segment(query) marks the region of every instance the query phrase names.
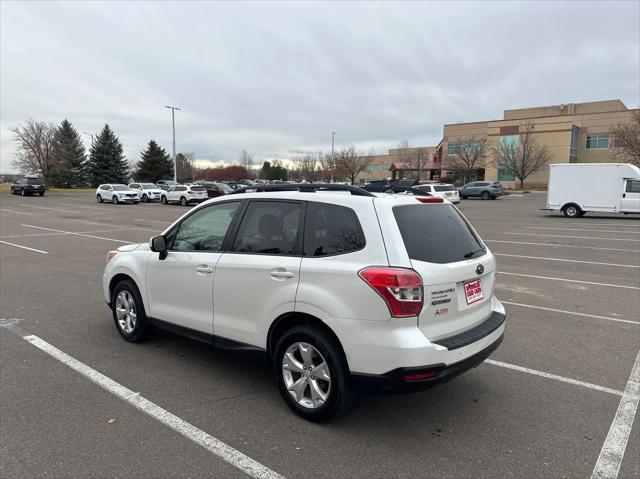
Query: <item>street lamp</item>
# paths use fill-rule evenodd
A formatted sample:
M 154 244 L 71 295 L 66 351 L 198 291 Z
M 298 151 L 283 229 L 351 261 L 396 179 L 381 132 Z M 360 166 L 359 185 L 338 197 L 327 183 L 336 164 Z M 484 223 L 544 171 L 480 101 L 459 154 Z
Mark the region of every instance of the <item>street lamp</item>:
M 177 165 L 176 158 L 175 135 L 175 110 L 182 110 L 178 107 L 174 106 L 165 106 L 165 108 L 171 109 L 172 115 L 172 131 L 173 141 L 172 146 L 174 169 L 174 181 L 178 182 L 177 181 Z
M 332 131 L 332 141 L 331 154 L 332 164 L 331 179 L 331 183 L 335 182 L 334 181 L 335 160 L 334 152 L 335 136 L 338 132 Z

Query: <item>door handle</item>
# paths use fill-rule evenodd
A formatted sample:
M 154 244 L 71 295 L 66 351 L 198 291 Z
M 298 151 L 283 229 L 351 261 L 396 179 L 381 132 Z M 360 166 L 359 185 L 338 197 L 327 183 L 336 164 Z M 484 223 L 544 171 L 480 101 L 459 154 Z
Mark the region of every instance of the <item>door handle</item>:
M 210 267 L 206 265 L 199 265 L 196 270 L 199 273 L 205 274 L 209 274 L 213 272 L 213 268 Z
M 293 278 L 294 276 L 294 272 L 274 270 L 276 271 L 270 271 L 270 275 L 275 278 Z

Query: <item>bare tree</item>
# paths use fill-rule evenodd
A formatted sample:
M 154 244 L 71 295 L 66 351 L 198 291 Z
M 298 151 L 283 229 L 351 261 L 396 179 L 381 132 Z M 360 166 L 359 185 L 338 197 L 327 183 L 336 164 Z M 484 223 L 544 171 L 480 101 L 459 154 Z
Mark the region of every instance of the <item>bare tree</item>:
M 327 154 L 320 151 L 317 154 L 318 161 L 319 177 L 322 181 L 329 181 L 331 177 L 332 172 L 334 168 L 334 158 L 329 151 Z
M 530 121 L 522 123 L 519 128 L 518 142 L 510 142 L 499 140 L 493 148 L 493 163 L 497 170 L 502 169 L 515 176 L 520 181 L 520 188 L 524 188 L 524 182 L 527 177 L 547 166 L 552 158 L 550 149 L 545 145 L 540 145 L 537 139 L 534 124 Z
M 408 170 L 411 170 L 415 172 L 413 176 L 418 180 L 422 180 L 422 174 L 425 162 L 428 162 L 428 149 L 424 147 L 410 147 L 408 141 L 405 140 L 400 143 L 398 148 L 400 160 Z
M 246 168 L 249 173 L 252 173 L 253 169 L 252 169 L 254 162 L 253 157 L 254 156 L 245 150 L 244 149 L 241 153 L 239 160 L 240 166 L 242 166 Z
M 613 155 L 616 160 L 623 161 L 630 161 L 640 167 L 640 111 L 633 111 L 632 123 L 619 125 L 611 130 L 614 151 Z
M 456 145 L 453 149 L 453 153 L 447 154 L 444 158 L 442 168 L 457 173 L 463 177 L 465 183 L 469 182 L 473 171 L 484 166 L 484 162 L 487 156 L 487 141 L 484 139 L 478 139 L 474 137 L 463 139 L 449 139 L 449 145 Z
M 337 153 L 336 160 L 336 175 L 350 179 L 351 184 L 354 184 L 358 174 L 365 170 L 370 165 L 373 160 L 373 154 L 357 150 L 355 146 L 343 149 Z
M 47 181 L 54 166 L 54 160 L 53 155 L 55 128 L 53 124 L 37 121 L 33 119 L 29 119 L 22 125 L 11 127 L 10 130 L 13 134 L 15 139 L 18 143 L 13 164 L 21 171 L 25 173 L 40 174 Z
M 316 180 L 318 173 L 317 169 L 318 163 L 318 159 L 315 153 L 310 153 L 294 159 L 293 175 L 295 179 L 301 181 L 303 180 L 312 182 Z

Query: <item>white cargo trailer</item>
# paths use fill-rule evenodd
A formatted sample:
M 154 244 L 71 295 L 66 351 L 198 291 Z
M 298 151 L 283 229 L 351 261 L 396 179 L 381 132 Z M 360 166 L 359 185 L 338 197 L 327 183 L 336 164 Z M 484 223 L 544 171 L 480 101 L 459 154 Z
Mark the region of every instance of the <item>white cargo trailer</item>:
M 626 213 L 624 214 L 640 213 L 640 168 L 632 164 L 616 163 L 584 163 L 578 164 L 550 164 L 549 178 L 546 210 L 557 210 L 562 211 L 566 217 L 579 217 L 589 212 Z

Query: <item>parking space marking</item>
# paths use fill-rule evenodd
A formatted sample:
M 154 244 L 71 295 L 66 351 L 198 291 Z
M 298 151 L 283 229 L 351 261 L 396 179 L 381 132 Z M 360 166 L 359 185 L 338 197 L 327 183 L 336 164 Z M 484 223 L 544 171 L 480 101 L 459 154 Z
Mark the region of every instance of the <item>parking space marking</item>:
M 8 209 L 0 208 L 0 211 L 17 214 L 26 215 L 32 215 L 32 213 L 17 211 Z
M 614 418 L 600 453 L 592 474 L 592 479 L 614 479 L 618 477 L 619 470 L 625 453 L 632 427 L 635 415 L 637 411 L 640 397 L 640 353 L 639 351 Z
M 623 396 L 623 392 L 618 390 L 601 386 L 594 384 L 545 372 L 516 365 L 490 359 L 485 360 L 486 363 L 496 366 L 542 377 L 582 387 L 619 396 Z
M 7 235 L 0 235 L 0 238 L 18 238 L 29 237 L 52 236 L 77 235 L 82 235 L 98 233 L 111 232 L 124 232 L 124 230 L 117 230 L 109 229 L 107 230 L 92 230 L 88 231 L 68 232 L 39 233 L 29 234 Z M 125 231 L 144 231 L 159 232 L 156 230 L 142 228 L 130 228 Z
M 112 241 L 127 244 L 132 244 L 132 242 L 111 238 L 102 237 L 93 235 L 75 232 L 72 232 L 37 226 L 32 225 L 22 224 L 22 226 L 50 231 L 55 232 L 84 237 L 92 238 L 101 240 Z
M 69 210 L 56 208 L 38 206 L 34 205 L 24 204 L 21 203 L 20 205 L 23 206 L 40 209 L 55 211 L 65 213 L 70 213 L 77 214 L 80 212 L 78 211 Z
M 599 262 L 586 261 L 582 260 L 575 260 L 555 258 L 543 257 L 530 256 L 498 253 L 492 253 L 496 256 L 514 257 L 518 258 L 533 259 L 549 261 L 567 262 L 576 263 L 590 264 L 597 265 L 603 265 L 615 267 L 636 268 L 640 268 L 640 266 L 636 265 L 619 264 Z
M 623 241 L 640 242 L 640 239 L 616 238 L 604 238 L 600 237 L 580 236 L 555 235 L 551 234 L 526 233 L 512 232 L 506 232 L 503 234 L 514 235 L 531 236 L 554 237 L 562 238 L 581 239 L 601 240 L 614 241 Z
M 136 393 L 53 346 L 35 335 L 25 335 L 23 339 L 68 367 L 77 372 L 109 392 L 128 403 L 182 435 L 188 439 L 206 449 L 226 462 L 257 479 L 285 479 L 281 475 L 272 470 L 205 432 Z
M 615 230 L 593 229 L 570 228 L 554 227 L 547 227 L 529 226 L 525 226 L 526 229 L 535 229 L 552 230 L 575 231 L 597 232 L 612 233 L 632 234 L 636 234 L 640 233 L 640 229 L 637 231 L 623 231 Z
M 485 239 L 483 238 L 483 242 L 505 243 L 509 244 L 532 245 L 538 246 L 557 247 L 562 247 L 584 249 L 602 250 L 611 251 L 618 251 L 625 252 L 640 253 L 640 250 L 634 249 L 613 248 L 601 247 L 586 246 L 576 245 L 571 245 L 552 243 L 541 243 L 531 242 L 511 241 L 505 240 Z
M 167 226 L 172 222 L 170 221 L 161 221 L 145 219 L 137 218 L 133 218 L 134 220 L 139 221 L 143 221 L 162 224 Z
M 552 312 L 558 313 L 578 316 L 611 321 L 637 325 L 640 325 L 640 321 L 627 320 L 623 319 L 604 316 L 594 315 L 589 314 L 570 311 L 562 310 L 540 306 L 518 303 L 506 301 L 501 301 L 503 304 L 520 307 L 535 309 Z
M 24 246 L 4 241 L 0 241 L 0 243 L 7 245 L 32 251 L 43 254 L 48 254 L 48 252 L 41 250 Z
M 602 283 L 585 281 L 562 278 L 558 278 L 541 276 L 516 273 L 501 271 L 497 271 L 498 274 L 517 276 L 556 281 L 570 282 L 573 283 L 586 284 L 598 286 L 610 287 L 627 289 L 640 290 L 640 287 L 631 286 L 614 284 Z

